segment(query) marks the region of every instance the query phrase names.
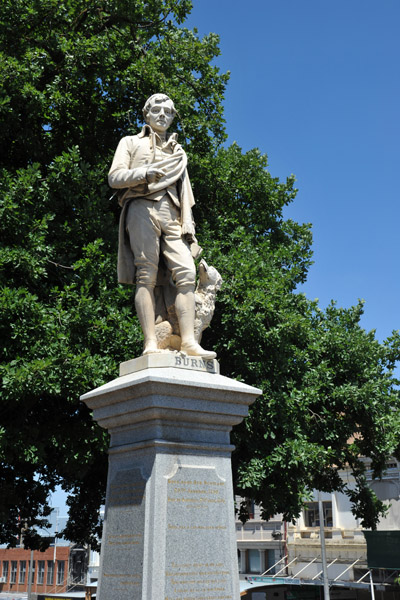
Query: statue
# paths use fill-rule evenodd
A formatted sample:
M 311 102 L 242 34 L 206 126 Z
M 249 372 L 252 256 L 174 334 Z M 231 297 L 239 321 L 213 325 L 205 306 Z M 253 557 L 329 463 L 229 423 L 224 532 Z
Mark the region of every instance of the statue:
M 194 337 L 196 342 L 200 343 L 203 331 L 210 323 L 214 313 L 216 293 L 221 287 L 222 283 L 222 279 L 219 273 L 214 267 L 207 265 L 206 261 L 202 259 L 199 266 L 199 277 L 195 293 L 195 306 Z M 160 309 L 156 311 L 156 335 L 158 348 L 170 350 L 180 350 L 181 344 L 179 321 L 176 314 L 174 301 L 175 295 L 173 291 L 169 293 L 165 293 L 165 288 L 158 286 L 155 289 L 157 306 L 157 299 L 165 300 L 159 303 Z M 169 284 L 167 289 L 171 289 Z
M 216 352 L 204 350 L 200 345 L 202 325 L 197 326 L 197 334 L 195 339 L 196 300 L 195 293 L 196 272 L 193 257 L 199 252 L 191 209 L 194 203 L 193 195 L 187 171 L 187 155 L 178 143 L 176 134 L 167 135 L 167 131 L 173 120 L 176 112 L 172 100 L 164 94 L 154 94 L 146 102 L 143 110 L 145 125 L 139 134 L 122 138 L 117 148 L 109 174 L 109 185 L 119 191 L 119 202 L 122 207 L 119 230 L 118 279 L 121 283 L 136 284 L 135 306 L 144 336 L 144 355 L 165 349 L 182 351 L 188 355 L 211 359 L 216 357 Z M 199 285 L 206 280 L 207 269 L 214 269 L 202 261 Z M 221 284 L 221 278 L 215 269 L 212 278 L 220 280 L 213 285 L 213 296 Z M 215 304 L 208 302 L 210 310 L 206 311 L 212 315 Z

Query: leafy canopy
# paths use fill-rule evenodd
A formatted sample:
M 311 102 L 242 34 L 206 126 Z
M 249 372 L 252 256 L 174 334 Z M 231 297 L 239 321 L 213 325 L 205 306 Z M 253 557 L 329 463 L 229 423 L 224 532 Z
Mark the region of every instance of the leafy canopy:
M 256 149 L 244 154 L 236 144 L 224 148 L 223 96 L 229 74 L 221 74 L 213 62 L 219 53 L 217 34 L 202 37 L 183 26 L 192 4 L 189 0 L 3 0 L 0 7 L 0 132 L 4 149 L 0 162 L 0 313 L 2 397 L 0 424 L 0 542 L 15 544 L 22 525 L 26 545 L 33 548 L 45 545 L 36 532 L 49 515 L 48 496 L 59 483 L 69 494 L 70 518 L 65 534 L 72 540 L 96 545 L 100 531 L 98 509 L 105 496 L 108 437 L 93 421 L 79 395 L 117 376 L 119 363 L 141 352 L 141 333 L 133 308 L 133 290 L 115 283 L 118 207 L 106 184 L 109 165 L 120 137 L 138 130 L 142 122 L 141 110 L 146 98 L 158 90 L 172 96 L 179 113 L 175 125 L 189 156 L 191 177 L 197 202 L 194 213 L 206 259 L 218 268 L 225 282 L 205 344 L 217 349 L 223 373 L 264 389 L 264 394 L 251 409 L 250 417 L 234 431 L 234 474 L 237 490 L 261 502 L 266 517 L 281 511 L 288 520 L 297 515 L 310 489 L 341 489 L 350 495 L 356 514 L 372 527 L 384 508 L 365 485 L 365 462 L 358 457 L 368 457 L 377 476 L 382 471 L 387 456 L 396 452 L 398 435 L 398 397 L 392 372 L 399 355 L 399 334 L 380 344 L 359 326 L 362 304 L 344 311 L 333 304 L 324 312 L 295 290 L 306 278 L 311 261 L 311 226 L 283 219 L 283 208 L 295 199 L 294 178 L 281 183 L 267 171 L 267 159 Z M 356 476 L 357 488 L 346 491 L 337 471 L 348 464 Z

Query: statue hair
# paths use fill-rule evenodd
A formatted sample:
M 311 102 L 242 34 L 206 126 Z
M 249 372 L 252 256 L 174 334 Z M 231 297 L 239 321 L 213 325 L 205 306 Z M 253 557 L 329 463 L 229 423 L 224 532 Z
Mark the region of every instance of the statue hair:
M 143 108 L 143 113 L 145 122 L 148 122 L 148 114 L 154 104 L 166 101 L 170 101 L 172 105 L 172 110 L 175 116 L 176 110 L 173 101 L 166 94 L 160 93 L 156 93 L 151 96 L 147 99 Z

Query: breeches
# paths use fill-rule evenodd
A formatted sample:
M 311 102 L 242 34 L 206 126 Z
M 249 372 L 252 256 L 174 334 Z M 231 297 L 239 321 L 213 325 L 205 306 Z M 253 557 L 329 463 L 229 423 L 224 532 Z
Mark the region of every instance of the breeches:
M 195 282 L 195 267 L 189 245 L 182 235 L 179 210 L 166 194 L 160 201 L 148 200 L 144 198 L 135 199 L 129 204 L 126 220 L 126 228 L 129 235 L 131 249 L 133 253 L 136 270 L 136 283 L 154 287 L 156 283 L 160 254 L 160 250 L 167 266 L 172 273 L 172 277 L 177 287 L 194 286 Z

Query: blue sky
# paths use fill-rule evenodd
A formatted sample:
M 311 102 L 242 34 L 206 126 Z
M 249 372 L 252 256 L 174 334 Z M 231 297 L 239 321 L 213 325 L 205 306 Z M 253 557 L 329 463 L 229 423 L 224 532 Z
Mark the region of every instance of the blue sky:
M 186 26 L 198 28 L 200 35 L 214 31 L 220 35 L 221 56 L 215 61 L 222 71 L 231 70 L 231 79 L 226 92 L 225 112 L 229 142 L 236 141 L 244 151 L 256 147 L 268 155 L 271 175 L 284 179 L 292 172 L 297 178 L 298 197 L 284 215 L 298 221 L 313 223 L 315 262 L 302 289 L 309 298 L 318 298 L 323 308 L 334 298 L 340 306 L 349 307 L 360 298 L 365 299 L 365 313 L 362 323 L 367 330 L 376 329 L 378 339 L 382 340 L 400 326 L 399 302 L 400 290 L 399 266 L 400 254 L 399 218 L 400 58 L 400 4 L 399 0 L 265 0 L 194 0 L 194 7 Z

